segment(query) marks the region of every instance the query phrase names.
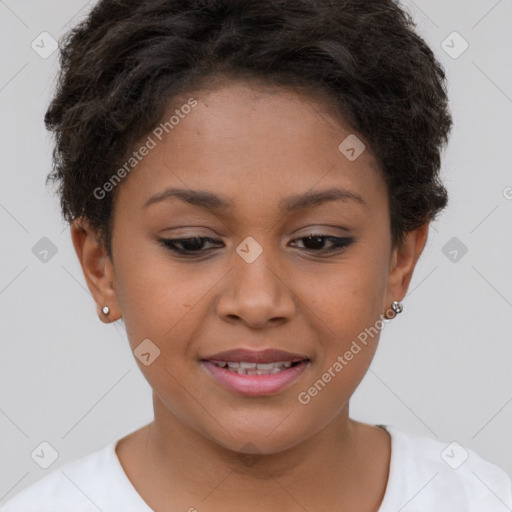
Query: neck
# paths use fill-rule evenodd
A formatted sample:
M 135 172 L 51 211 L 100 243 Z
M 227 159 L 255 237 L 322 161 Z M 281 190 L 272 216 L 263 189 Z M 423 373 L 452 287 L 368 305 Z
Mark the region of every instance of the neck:
M 227 510 L 240 510 L 240 503 L 251 503 L 252 511 L 275 509 L 286 511 L 297 510 L 298 504 L 308 511 L 333 509 L 333 504 L 356 504 L 358 508 L 366 497 L 377 506 L 383 496 L 386 480 L 382 481 L 381 469 L 389 467 L 387 459 L 373 462 L 368 459 L 383 454 L 375 449 L 375 433 L 368 437 L 370 426 L 351 420 L 348 415 L 348 405 L 328 424 L 313 436 L 285 449 L 263 453 L 245 454 L 218 444 L 205 433 L 184 423 L 161 402 L 158 396 L 154 394 L 154 422 L 141 429 L 133 472 L 140 471 L 139 476 L 132 479 L 136 488 L 149 505 L 156 510 L 172 503 L 186 510 L 193 510 L 192 504 L 202 511 Z M 250 443 L 245 444 L 245 451 L 250 452 Z M 291 414 L 285 421 L 294 421 Z M 271 435 L 278 435 L 278 426 Z

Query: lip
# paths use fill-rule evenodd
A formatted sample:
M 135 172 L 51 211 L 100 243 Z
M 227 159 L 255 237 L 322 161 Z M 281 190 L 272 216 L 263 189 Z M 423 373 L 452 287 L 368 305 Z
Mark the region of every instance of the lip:
M 289 368 L 273 374 L 259 375 L 242 375 L 217 366 L 212 360 L 201 360 L 202 367 L 206 369 L 208 374 L 216 380 L 221 385 L 225 388 L 240 395 L 252 397 L 263 396 L 275 394 L 283 390 L 288 387 L 300 377 L 311 364 L 311 360 L 303 360 L 296 365 Z M 230 362 L 234 359 L 228 359 Z M 284 359 L 285 361 L 290 359 Z
M 310 359 L 307 355 L 303 354 L 293 353 L 273 348 L 270 348 L 258 351 L 241 348 L 238 348 L 229 350 L 210 355 L 201 359 L 202 362 L 207 361 L 227 361 L 240 362 L 261 363 L 284 362 L 290 361 L 295 362 Z

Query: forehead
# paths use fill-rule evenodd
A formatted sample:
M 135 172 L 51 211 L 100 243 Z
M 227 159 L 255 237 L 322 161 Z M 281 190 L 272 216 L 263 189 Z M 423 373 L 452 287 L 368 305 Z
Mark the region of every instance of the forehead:
M 282 212 L 286 210 L 282 196 L 296 196 L 307 191 L 337 187 L 373 202 L 376 196 L 382 195 L 384 184 L 377 162 L 364 138 L 355 134 L 343 119 L 336 115 L 330 105 L 315 98 L 291 91 L 239 83 L 231 83 L 213 90 L 199 91 L 173 101 L 173 105 L 162 117 L 161 127 L 167 122 L 168 131 L 160 129 L 161 141 L 152 131 L 149 135 L 155 145 L 137 165 L 119 191 L 119 195 L 141 208 L 154 197 L 164 194 L 167 188 L 193 189 L 213 192 L 225 198 L 232 208 L 252 202 L 264 206 L 272 204 Z M 352 145 L 359 140 L 364 150 L 354 159 L 347 158 L 345 139 Z M 197 102 L 193 108 L 182 108 L 190 97 Z M 168 122 L 174 114 L 174 121 L 171 129 Z

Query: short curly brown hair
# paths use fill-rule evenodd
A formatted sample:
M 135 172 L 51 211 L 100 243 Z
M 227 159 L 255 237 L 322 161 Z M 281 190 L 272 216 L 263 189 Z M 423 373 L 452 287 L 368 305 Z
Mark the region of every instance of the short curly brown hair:
M 414 32 L 415 25 L 410 15 L 390 0 L 100 0 L 84 21 L 67 34 L 62 41 L 57 91 L 45 115 L 45 125 L 55 134 L 54 166 L 46 181 L 58 182 L 63 216 L 68 222 L 84 216 L 96 230 L 111 256 L 112 217 L 114 193 L 100 200 L 92 192 L 105 183 L 133 150 L 133 145 L 157 125 L 170 102 L 179 94 L 203 88 L 214 78 L 221 76 L 253 80 L 289 89 L 303 89 L 327 95 L 352 129 L 368 141 L 386 180 L 390 205 L 391 233 L 394 243 L 403 241 L 403 235 L 430 220 L 447 205 L 447 193 L 439 178 L 441 148 L 447 143 L 452 121 L 448 106 L 444 70 L 422 38 Z

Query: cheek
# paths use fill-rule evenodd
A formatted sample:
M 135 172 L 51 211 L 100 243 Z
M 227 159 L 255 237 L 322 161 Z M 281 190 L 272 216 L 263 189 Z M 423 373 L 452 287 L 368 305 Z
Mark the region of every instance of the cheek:
M 306 299 L 306 303 L 313 309 L 327 329 L 344 337 L 349 336 L 356 336 L 359 332 L 375 322 L 379 315 L 384 312 L 382 307 L 387 288 L 388 274 L 387 262 L 382 258 L 373 258 L 365 248 L 360 246 L 353 254 L 341 263 L 314 275 L 309 279 L 302 278 L 297 282 L 302 282 L 300 294 Z
M 366 248 L 364 242 L 359 242 L 359 247 L 342 263 L 310 280 L 303 281 L 301 294 L 309 299 L 305 301 L 314 315 L 307 313 L 310 320 L 316 323 L 310 327 L 316 332 L 319 345 L 319 365 L 322 373 L 330 370 L 331 374 L 326 376 L 326 380 L 334 382 L 328 386 L 339 393 L 352 392 L 367 371 L 375 352 L 382 327 L 383 302 L 386 294 L 388 273 L 387 259 L 374 257 L 378 253 L 376 244 Z M 329 393 L 325 393 L 323 397 L 328 398 Z M 334 372 L 336 378 L 331 377 Z M 338 357 L 343 359 L 340 363 Z M 330 398 L 336 399 L 334 395 Z
M 147 245 L 144 251 L 142 247 L 126 252 L 119 251 L 119 256 L 116 263 L 116 291 L 126 328 L 132 347 L 145 338 L 160 340 L 165 331 L 170 331 L 183 315 L 196 303 L 201 286 L 186 272 L 178 271 L 175 265 L 166 262 L 165 258 L 158 254 L 159 248 L 152 248 Z
M 156 280 L 145 279 L 142 273 L 136 277 L 132 276 L 124 281 L 118 294 L 120 304 L 127 332 L 132 346 L 142 339 L 151 338 L 160 345 L 164 340 L 173 339 L 179 339 L 178 335 L 191 318 L 197 322 L 196 316 L 200 310 L 197 306 L 198 300 L 204 293 L 202 283 L 196 283 L 192 280 L 186 281 L 179 279 L 174 275 L 172 279 L 167 280 L 165 276 L 160 274 Z M 175 350 L 177 344 L 173 343 Z

